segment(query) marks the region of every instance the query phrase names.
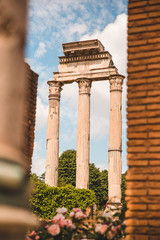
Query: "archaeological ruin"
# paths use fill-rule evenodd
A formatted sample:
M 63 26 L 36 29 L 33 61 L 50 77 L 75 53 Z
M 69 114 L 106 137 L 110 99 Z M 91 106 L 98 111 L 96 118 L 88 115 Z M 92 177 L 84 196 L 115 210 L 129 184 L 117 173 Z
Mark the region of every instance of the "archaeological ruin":
M 104 47 L 99 40 L 95 39 L 95 40 L 82 41 L 78 42 L 66 43 L 62 45 L 63 47 L 64 56 L 59 56 L 59 61 L 58 72 L 54 72 L 53 80 L 48 81 L 49 89 L 49 108 L 47 134 L 47 155 L 46 166 L 45 183 L 51 186 L 57 187 L 58 183 L 58 172 L 59 150 L 59 129 L 60 97 L 63 84 L 70 84 L 74 82 L 77 82 L 79 89 L 78 118 L 77 135 L 77 148 L 76 171 L 76 188 L 82 188 L 87 189 L 89 182 L 89 171 L 90 149 L 90 98 L 92 82 L 99 81 L 104 81 L 108 80 L 110 84 L 110 122 L 109 133 L 108 166 L 109 198 L 109 202 L 117 203 L 121 203 L 121 157 L 122 145 L 121 141 L 122 137 L 122 115 L 121 111 L 122 107 L 122 87 L 124 76 L 120 75 L 112 60 L 111 54 L 107 51 L 105 51 Z

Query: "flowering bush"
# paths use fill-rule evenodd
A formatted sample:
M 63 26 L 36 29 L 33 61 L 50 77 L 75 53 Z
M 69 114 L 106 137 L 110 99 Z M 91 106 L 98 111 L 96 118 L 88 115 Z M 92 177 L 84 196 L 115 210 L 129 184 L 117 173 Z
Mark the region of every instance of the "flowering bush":
M 122 221 L 116 219 L 119 218 L 113 218 L 110 212 L 103 213 L 102 216 L 98 216 L 95 221 L 91 220 L 87 214 L 83 213 L 81 209 L 75 207 L 71 213 L 70 211 L 69 218 L 66 218 L 67 209 L 63 207 L 57 209 L 57 214 L 53 218 L 53 220 L 49 222 L 35 231 L 30 232 L 28 235 L 27 240 L 69 240 L 73 239 L 81 240 L 81 239 L 85 240 L 89 239 L 102 240 L 117 240 L 121 239 L 124 235 L 124 225 Z
M 86 209 L 87 206 L 92 206 L 92 205 L 97 203 L 96 197 L 94 192 L 88 189 L 76 189 L 75 187 L 68 185 L 64 187 L 51 187 L 46 184 L 39 181 L 33 181 L 34 185 L 34 190 L 31 195 L 30 202 L 31 210 L 41 218 L 46 219 L 53 219 L 53 217 L 56 213 L 56 209 L 59 207 L 63 207 L 64 205 L 68 208 L 68 214 L 73 208 L 78 207 L 82 209 Z

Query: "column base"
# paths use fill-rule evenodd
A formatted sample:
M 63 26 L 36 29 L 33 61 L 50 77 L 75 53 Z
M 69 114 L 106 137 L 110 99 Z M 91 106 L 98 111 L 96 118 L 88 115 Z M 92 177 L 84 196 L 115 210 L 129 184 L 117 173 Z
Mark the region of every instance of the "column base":
M 108 202 L 106 205 L 106 207 L 104 211 L 104 215 L 106 213 L 110 213 L 113 219 L 118 220 L 119 219 L 118 215 L 120 214 L 122 207 L 122 203 L 114 203 Z

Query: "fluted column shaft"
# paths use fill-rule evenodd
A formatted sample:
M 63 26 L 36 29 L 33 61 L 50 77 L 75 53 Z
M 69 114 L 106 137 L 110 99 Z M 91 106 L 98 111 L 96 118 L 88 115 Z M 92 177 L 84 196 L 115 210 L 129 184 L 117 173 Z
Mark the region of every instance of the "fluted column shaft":
M 58 186 L 58 172 L 59 152 L 59 123 L 60 103 L 60 93 L 62 89 L 61 86 L 63 85 L 59 82 L 54 81 L 50 81 L 48 82 L 49 86 L 49 112 L 48 116 L 47 135 L 47 157 L 46 161 L 45 178 L 45 183 L 51 186 L 56 187 Z
M 122 91 L 123 77 L 119 75 L 110 78 L 109 83 L 110 81 L 110 118 L 109 137 L 109 141 L 108 168 L 108 195 L 109 199 L 108 199 L 110 203 L 120 203 L 121 201 L 121 180 L 122 162 L 121 158 L 122 146 L 122 111 L 121 113 L 122 105 Z
M 81 79 L 78 81 L 79 91 L 79 95 L 78 114 L 78 118 L 77 139 L 77 145 L 76 166 L 76 188 L 81 188 L 88 189 L 89 185 L 89 168 L 90 148 L 90 97 L 91 81 L 87 79 Z

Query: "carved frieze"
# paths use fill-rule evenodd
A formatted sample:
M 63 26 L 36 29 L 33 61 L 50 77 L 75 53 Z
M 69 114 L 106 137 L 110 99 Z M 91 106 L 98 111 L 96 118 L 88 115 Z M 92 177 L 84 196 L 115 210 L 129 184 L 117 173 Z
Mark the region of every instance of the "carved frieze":
M 91 84 L 92 84 L 91 80 L 83 78 L 84 79 L 80 79 L 76 82 L 78 82 L 79 90 L 79 94 L 90 94 Z
M 119 76 L 112 76 L 109 78 L 110 86 L 110 91 L 122 91 L 123 79 L 125 77 Z
M 105 52 L 94 54 L 88 55 L 72 56 L 68 56 L 70 57 L 62 56 L 58 58 L 60 59 L 59 62 L 61 64 L 63 64 L 71 62 L 87 61 L 93 60 L 91 61 L 95 60 L 104 59 L 111 59 L 111 56 L 109 52 L 105 51 Z

